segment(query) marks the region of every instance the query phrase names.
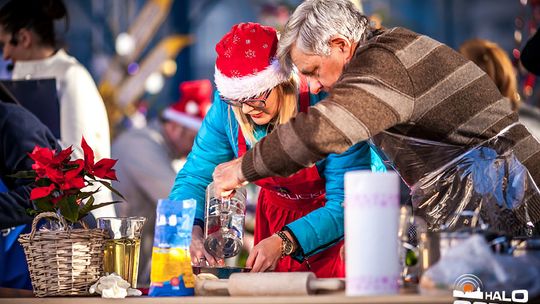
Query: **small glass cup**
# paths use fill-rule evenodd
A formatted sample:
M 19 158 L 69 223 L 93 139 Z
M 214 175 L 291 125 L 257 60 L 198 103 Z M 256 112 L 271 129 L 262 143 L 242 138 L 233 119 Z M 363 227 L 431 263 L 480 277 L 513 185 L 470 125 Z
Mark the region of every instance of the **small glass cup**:
M 97 227 L 103 229 L 109 233 L 110 239 L 106 241 L 104 252 L 104 272 L 109 274 L 114 272 L 130 283 L 132 288 L 136 288 L 138 273 L 141 235 L 143 226 L 146 220 L 146 217 L 103 217 L 98 219 Z

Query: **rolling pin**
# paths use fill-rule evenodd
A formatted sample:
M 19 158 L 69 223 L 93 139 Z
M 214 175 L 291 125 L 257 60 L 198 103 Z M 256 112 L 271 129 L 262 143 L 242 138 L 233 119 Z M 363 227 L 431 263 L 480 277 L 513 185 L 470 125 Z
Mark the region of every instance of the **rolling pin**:
M 230 296 L 298 296 L 314 294 L 318 291 L 338 291 L 344 289 L 344 281 L 340 279 L 317 279 L 313 272 L 296 272 L 282 273 L 274 272 L 272 273 L 233 273 L 228 280 L 208 280 L 200 282 L 197 287 L 209 293 L 221 293 L 226 290 Z

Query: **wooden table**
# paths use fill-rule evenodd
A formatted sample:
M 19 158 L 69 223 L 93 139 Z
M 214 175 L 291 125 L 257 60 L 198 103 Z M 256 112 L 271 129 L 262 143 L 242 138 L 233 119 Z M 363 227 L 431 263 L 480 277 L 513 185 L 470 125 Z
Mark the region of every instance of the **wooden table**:
M 180 303 L 193 304 L 268 304 L 272 303 L 311 304 L 351 304 L 355 303 L 406 304 L 446 304 L 453 303 L 453 298 L 449 296 L 425 296 L 414 294 L 406 294 L 391 296 L 348 297 L 341 293 L 326 295 L 275 297 L 131 297 L 120 300 L 116 299 L 104 299 L 97 297 L 60 297 L 38 298 L 33 297 L 32 293 L 28 291 L 13 290 L 0 288 L 0 304 L 63 304 L 71 303 L 82 304 L 120 304 L 118 303 L 141 304 L 145 303 L 152 304 L 176 304 Z

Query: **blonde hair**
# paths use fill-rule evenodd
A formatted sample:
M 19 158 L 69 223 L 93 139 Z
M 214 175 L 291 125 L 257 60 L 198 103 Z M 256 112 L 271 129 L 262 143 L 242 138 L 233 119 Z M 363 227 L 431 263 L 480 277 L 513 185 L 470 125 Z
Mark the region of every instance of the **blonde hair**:
M 501 49 L 496 43 L 482 39 L 472 39 L 463 43 L 460 47 L 459 52 L 477 65 L 491 78 L 498 88 L 502 95 L 506 97 L 511 101 L 513 110 L 518 110 L 520 103 L 520 97 L 517 90 L 517 83 L 515 71 L 510 59 L 504 50 Z
M 291 77 L 289 80 L 278 85 L 273 89 L 276 89 L 278 106 L 278 112 L 276 117 L 269 123 L 276 125 L 284 124 L 297 114 L 298 92 L 298 81 L 295 77 Z M 242 111 L 241 107 L 232 107 L 236 119 L 243 134 L 247 139 L 250 145 L 253 146 L 257 141 L 254 130 L 255 129 L 253 120 L 245 114 Z

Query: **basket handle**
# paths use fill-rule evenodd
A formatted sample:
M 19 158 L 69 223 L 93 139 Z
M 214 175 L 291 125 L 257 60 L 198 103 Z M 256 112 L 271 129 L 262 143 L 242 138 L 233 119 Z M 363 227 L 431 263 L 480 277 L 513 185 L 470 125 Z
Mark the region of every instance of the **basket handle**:
M 41 219 L 46 218 L 54 218 L 58 220 L 63 226 L 64 227 L 68 227 L 68 226 L 64 218 L 53 212 L 42 212 L 44 213 L 39 213 L 34 219 L 32 223 L 32 227 L 30 235 L 30 240 L 33 240 L 36 230 L 37 225 Z

